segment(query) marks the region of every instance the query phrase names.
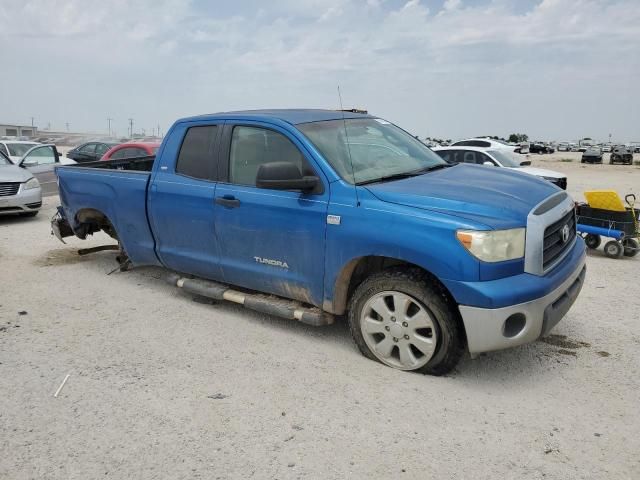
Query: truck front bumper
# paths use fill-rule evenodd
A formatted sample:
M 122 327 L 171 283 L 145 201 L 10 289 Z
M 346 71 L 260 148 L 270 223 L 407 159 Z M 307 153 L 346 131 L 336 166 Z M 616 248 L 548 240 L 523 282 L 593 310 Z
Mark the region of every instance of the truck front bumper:
M 573 271 L 553 290 L 545 295 L 526 302 L 499 308 L 483 308 L 460 305 L 459 309 L 462 317 L 466 332 L 468 347 L 472 356 L 484 352 L 508 348 L 528 343 L 548 334 L 553 327 L 563 318 L 575 301 L 583 286 L 586 273 L 585 256 L 583 253 Z M 504 288 L 509 289 L 510 278 L 504 278 Z

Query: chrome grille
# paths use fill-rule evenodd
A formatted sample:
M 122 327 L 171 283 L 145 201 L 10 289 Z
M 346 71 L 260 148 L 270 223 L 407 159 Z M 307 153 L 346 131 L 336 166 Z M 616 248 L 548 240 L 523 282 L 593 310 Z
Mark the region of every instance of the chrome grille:
M 576 235 L 576 230 L 575 211 L 573 209 L 557 221 L 547 227 L 544 232 L 543 251 L 543 269 L 546 270 L 558 259 L 562 257 L 566 250 L 570 248 Z M 563 235 L 563 230 L 567 233 Z
M 4 182 L 0 183 L 0 196 L 9 196 L 16 195 L 18 192 L 20 186 L 20 182 Z

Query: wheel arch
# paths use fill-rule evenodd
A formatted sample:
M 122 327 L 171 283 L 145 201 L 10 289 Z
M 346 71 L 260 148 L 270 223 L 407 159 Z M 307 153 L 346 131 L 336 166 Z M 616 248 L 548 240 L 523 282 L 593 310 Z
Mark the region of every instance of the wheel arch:
M 402 259 L 388 256 L 378 255 L 369 255 L 358 257 L 352 259 L 344 265 L 338 274 L 334 283 L 333 300 L 326 300 L 323 309 L 337 315 L 341 315 L 345 314 L 348 303 L 355 290 L 368 276 L 390 268 L 398 268 L 417 269 L 424 273 L 434 285 L 436 285 L 451 302 L 457 307 L 457 303 L 447 288 L 433 273 L 421 266 L 412 262 Z
M 116 230 L 113 223 L 107 214 L 98 209 L 88 207 L 79 209 L 74 216 L 75 223 L 74 227 L 74 231 L 79 238 L 84 239 L 88 235 L 102 230 L 114 239 L 119 240 Z

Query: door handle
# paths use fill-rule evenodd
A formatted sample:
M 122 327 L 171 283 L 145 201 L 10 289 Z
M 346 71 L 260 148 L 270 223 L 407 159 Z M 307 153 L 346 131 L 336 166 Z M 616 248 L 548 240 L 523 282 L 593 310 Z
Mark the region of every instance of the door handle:
M 236 208 L 240 206 L 240 200 L 236 199 L 234 196 L 230 195 L 225 195 L 221 197 L 217 197 L 215 200 L 215 203 L 225 207 L 228 208 Z

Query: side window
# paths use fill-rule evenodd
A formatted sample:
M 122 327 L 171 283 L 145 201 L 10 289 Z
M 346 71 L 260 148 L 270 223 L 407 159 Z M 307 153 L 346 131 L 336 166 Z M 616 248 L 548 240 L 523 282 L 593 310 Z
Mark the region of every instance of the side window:
M 476 162 L 476 153 L 473 151 L 464 151 L 463 158 L 463 162 L 466 163 L 475 164 Z
M 212 165 L 214 161 L 211 148 L 216 137 L 217 129 L 216 125 L 208 126 L 195 126 L 188 129 L 182 144 L 178 157 L 176 168 L 176 173 L 182 174 L 191 177 L 208 180 L 212 179 Z
M 136 150 L 138 149 L 131 147 L 127 147 L 129 148 L 124 148 L 121 150 L 122 154 L 122 158 L 132 158 L 137 156 Z
M 444 161 L 448 163 L 452 163 L 454 161 L 452 157 L 453 157 L 453 152 L 449 150 L 445 150 L 441 151 L 436 151 L 435 153 L 441 157 Z
M 79 149 L 79 152 L 87 154 L 93 154 L 95 151 L 95 146 L 97 146 L 93 143 L 89 143 Z
M 105 144 L 97 144 L 96 149 L 96 154 L 102 156 L 109 148 L 109 146 Z
M 478 164 L 483 164 L 486 162 L 490 162 L 491 164 L 495 166 L 497 165 L 495 161 L 493 161 L 490 157 L 483 153 L 479 153 L 475 154 L 477 155 L 477 160 Z
M 56 158 L 54 148 L 50 146 L 45 146 L 36 148 L 29 153 L 24 159 L 24 165 L 30 165 L 28 164 L 39 165 L 53 164 L 56 162 Z
M 302 175 L 314 175 L 313 171 L 309 168 L 300 151 L 290 140 L 280 133 L 267 129 L 243 126 L 238 126 L 233 129 L 230 152 L 229 167 L 229 183 L 255 186 L 257 173 L 261 164 L 284 161 L 293 163 L 298 166 Z
M 123 148 L 121 149 L 120 149 L 111 154 L 110 159 L 120 159 L 124 158 L 124 151 L 127 150 Z

